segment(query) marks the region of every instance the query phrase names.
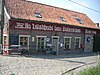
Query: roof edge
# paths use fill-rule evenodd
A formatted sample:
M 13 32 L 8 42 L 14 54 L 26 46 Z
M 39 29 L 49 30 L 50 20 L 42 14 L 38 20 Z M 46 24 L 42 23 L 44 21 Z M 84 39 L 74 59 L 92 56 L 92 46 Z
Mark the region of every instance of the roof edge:
M 6 15 L 8 18 L 9 20 L 11 17 L 8 13 L 5 6 L 4 5 L 4 10 Z
M 25 21 L 25 20 L 29 22 L 41 22 L 46 23 L 57 24 L 62 25 L 60 24 L 65 25 L 77 27 L 83 28 L 92 29 L 100 30 L 99 28 L 93 28 L 80 26 L 76 26 L 74 25 L 68 24 L 56 23 L 43 21 L 31 20 L 22 19 L 14 18 L 9 19 L 12 20 L 18 20 Z
M 23 0 L 27 2 L 39 4 L 51 7 L 64 10 L 67 11 L 75 12 L 78 13 L 86 15 L 86 14 L 76 11 L 72 10 L 59 7 L 55 6 L 42 3 L 36 2 L 25 0 Z

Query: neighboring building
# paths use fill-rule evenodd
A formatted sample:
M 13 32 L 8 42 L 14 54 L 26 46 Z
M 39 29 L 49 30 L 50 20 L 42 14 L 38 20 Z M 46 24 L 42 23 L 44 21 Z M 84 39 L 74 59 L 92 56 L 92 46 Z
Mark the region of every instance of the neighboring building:
M 95 23 L 96 27 L 98 28 L 97 32 L 97 36 L 100 36 L 100 24 L 99 23 Z
M 58 53 L 56 54 L 72 53 L 83 52 L 91 52 L 93 49 L 93 37 L 98 29 L 90 18 L 86 15 L 82 13 L 65 9 L 60 8 L 52 6 L 39 3 L 27 1 L 25 0 L 5 0 L 5 23 L 3 31 L 3 48 L 9 48 L 11 44 L 12 45 L 18 45 L 25 46 L 24 48 L 28 49 L 33 53 L 37 52 L 39 49 L 43 49 L 47 46 L 51 46 L 55 47 L 52 49 Z
M 1 25 L 1 19 L 2 15 L 1 17 L 2 11 L 2 1 L 0 0 L 0 27 Z
M 0 2 L 0 45 L 1 43 L 1 0 Z
M 1 0 L 0 1 L 0 16 L 1 14 L 2 4 Z

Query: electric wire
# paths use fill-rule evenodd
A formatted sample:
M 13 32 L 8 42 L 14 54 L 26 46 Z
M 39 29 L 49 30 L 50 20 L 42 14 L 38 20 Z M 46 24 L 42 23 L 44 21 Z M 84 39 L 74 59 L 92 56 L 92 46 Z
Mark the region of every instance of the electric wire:
M 86 8 L 96 12 L 99 13 L 100 13 L 100 11 L 98 11 L 94 9 L 81 4 L 71 0 L 67 0 L 69 1 L 76 4 Z

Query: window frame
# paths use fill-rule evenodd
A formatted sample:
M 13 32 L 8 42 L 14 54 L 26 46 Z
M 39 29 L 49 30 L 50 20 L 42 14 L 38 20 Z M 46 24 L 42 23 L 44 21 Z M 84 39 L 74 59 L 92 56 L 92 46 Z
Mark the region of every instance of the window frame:
M 67 49 L 71 49 L 71 45 L 72 37 L 64 37 L 64 48 Z M 65 42 L 66 38 L 70 39 L 69 42 L 69 48 L 65 48 L 65 46 L 66 40 Z
M 41 13 L 37 12 L 35 12 L 34 15 L 36 18 L 42 18 L 42 17 Z
M 64 17 L 60 17 L 60 20 L 64 22 L 66 22 L 66 21 Z
M 81 47 L 81 37 L 75 37 L 75 49 L 82 48 Z M 76 39 L 80 39 L 79 40 L 78 48 L 76 46 Z
M 27 37 L 27 46 L 28 44 L 27 48 L 29 49 L 29 41 L 30 35 L 19 35 L 19 46 L 21 46 L 20 43 L 20 38 L 23 37 Z
M 44 49 L 46 45 L 46 37 L 48 36 L 36 36 L 36 50 L 40 49 L 38 47 L 38 38 L 44 38 Z
M 74 17 L 78 22 L 78 23 L 83 24 L 85 23 L 77 16 L 75 14 Z

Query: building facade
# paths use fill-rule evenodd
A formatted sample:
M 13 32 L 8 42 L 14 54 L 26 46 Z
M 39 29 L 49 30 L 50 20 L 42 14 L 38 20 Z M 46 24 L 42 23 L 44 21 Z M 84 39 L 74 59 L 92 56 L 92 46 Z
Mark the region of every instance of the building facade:
M 25 0 L 6 0 L 5 3 L 5 23 L 3 31 L 3 48 L 9 49 L 11 45 L 19 45 L 24 48 L 29 50 L 32 53 L 36 53 L 37 51 L 46 49 L 47 46 L 51 46 L 53 51 L 55 51 L 57 55 L 58 54 L 71 53 L 91 52 L 92 52 L 93 48 L 93 36 L 96 35 L 97 28 L 93 22 L 84 14 L 82 13 L 64 9 L 47 5 L 33 2 L 29 2 Z

